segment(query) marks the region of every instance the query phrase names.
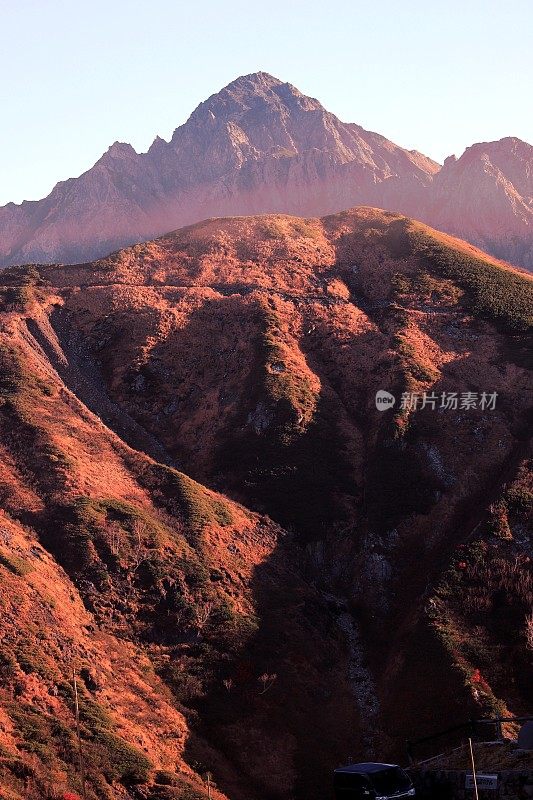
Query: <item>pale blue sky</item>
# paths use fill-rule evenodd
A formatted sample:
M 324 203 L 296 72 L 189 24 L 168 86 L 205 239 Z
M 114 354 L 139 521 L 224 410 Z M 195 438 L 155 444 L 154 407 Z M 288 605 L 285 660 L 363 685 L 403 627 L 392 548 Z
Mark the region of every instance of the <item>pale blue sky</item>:
M 264 69 L 315 97 L 345 121 L 356 122 L 408 148 L 415 148 L 440 161 L 450 153 L 460 154 L 470 143 L 514 135 L 533 142 L 532 66 L 533 4 L 530 0 L 366 0 L 248 0 L 174 0 L 0 0 L 0 204 L 45 196 L 58 180 L 77 175 L 92 165 L 114 140 L 129 141 L 139 151 L 145 151 L 157 133 L 168 140 L 174 128 L 183 123 L 197 104 L 239 75 Z

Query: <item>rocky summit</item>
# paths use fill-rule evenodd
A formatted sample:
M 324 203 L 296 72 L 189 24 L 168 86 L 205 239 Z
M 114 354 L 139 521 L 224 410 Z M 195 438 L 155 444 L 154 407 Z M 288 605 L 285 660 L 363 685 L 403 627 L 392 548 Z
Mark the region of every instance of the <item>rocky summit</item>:
M 47 198 L 18 205 L 11 203 L 0 209 L 0 266 L 29 262 L 82 262 L 212 216 L 280 212 L 304 216 L 324 215 L 361 203 L 409 214 L 445 231 L 464 238 L 500 258 L 527 268 L 533 267 L 532 146 L 515 138 L 471 146 L 460 159 L 448 158 L 443 167 L 418 152 L 406 150 L 378 134 L 341 121 L 317 101 L 302 94 L 294 86 L 261 72 L 239 78 L 201 104 L 184 124 L 176 129 L 169 143 L 157 137 L 147 153 L 139 154 L 128 144 L 115 142 L 93 167 L 79 177 L 58 183 Z

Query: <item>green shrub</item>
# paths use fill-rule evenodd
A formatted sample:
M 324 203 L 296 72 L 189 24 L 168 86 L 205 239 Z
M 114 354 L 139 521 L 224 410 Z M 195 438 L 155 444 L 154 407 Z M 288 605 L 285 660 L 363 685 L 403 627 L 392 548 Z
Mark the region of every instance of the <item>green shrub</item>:
M 463 295 L 462 291 L 449 279 L 438 278 L 421 269 L 417 274 L 411 276 L 400 272 L 394 275 L 391 282 L 397 300 L 407 300 L 442 303 L 452 306 L 457 304 Z
M 24 577 L 34 570 L 34 566 L 24 558 L 11 554 L 0 551 L 0 564 L 5 567 L 14 574 L 20 577 Z
M 35 710 L 35 707 L 26 704 L 14 703 L 8 708 L 8 712 L 23 742 L 24 749 L 34 752 L 37 745 L 48 746 L 51 740 L 51 733 L 49 720 L 42 712 Z
M 78 685 L 78 695 L 79 703 L 80 723 L 86 727 L 92 734 L 105 730 L 111 730 L 114 726 L 113 720 L 107 711 L 99 704 L 86 695 L 84 690 Z
M 157 770 L 154 775 L 154 782 L 161 785 L 170 786 L 177 785 L 179 779 L 176 773 L 166 770 Z
M 144 783 L 148 781 L 153 766 L 150 760 L 141 751 L 118 736 L 108 731 L 101 730 L 96 733 L 95 738 L 101 758 L 101 768 L 108 782 L 119 781 L 126 784 Z
M 171 509 L 181 515 L 185 523 L 196 532 L 200 530 L 208 524 L 214 524 L 225 526 L 232 524 L 233 518 L 230 508 L 222 499 L 212 495 L 206 488 L 184 474 L 168 466 L 157 464 L 153 467 L 154 473 L 161 483 L 165 496 L 172 501 L 174 505 Z
M 440 242 L 424 231 L 411 224 L 407 232 L 412 254 L 418 256 L 430 270 L 435 270 L 443 277 L 450 279 L 464 290 L 474 313 L 484 316 L 493 322 L 510 330 L 523 331 L 530 329 L 533 324 L 533 280 L 479 257 L 472 256 Z
M 20 642 L 16 647 L 14 653 L 16 659 L 21 669 L 27 674 L 36 674 L 45 679 L 51 677 L 54 671 L 53 664 L 45 655 L 39 647 L 36 647 L 34 643 L 26 642 Z

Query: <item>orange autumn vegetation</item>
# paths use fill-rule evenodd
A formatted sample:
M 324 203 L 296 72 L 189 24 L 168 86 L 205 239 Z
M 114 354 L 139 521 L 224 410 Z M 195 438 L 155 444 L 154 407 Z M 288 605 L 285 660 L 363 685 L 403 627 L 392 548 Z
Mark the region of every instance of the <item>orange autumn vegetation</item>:
M 532 279 L 402 216 L 363 207 L 318 220 L 275 215 L 210 220 L 86 265 L 11 268 L 0 273 L 0 674 L 0 787 L 6 798 L 58 798 L 81 794 L 72 684 L 73 670 L 79 682 L 81 730 L 89 800 L 206 798 L 206 774 L 210 772 L 215 800 L 318 799 L 328 789 L 331 768 L 347 758 L 371 755 L 363 695 L 342 621 L 346 613 L 356 626 L 377 709 L 373 724 L 382 757 L 399 758 L 403 741 L 467 714 L 525 710 L 531 674 L 525 630 L 532 564 L 523 559 L 529 503 L 526 346 L 532 295 Z M 381 387 L 393 392 L 497 391 L 499 403 L 490 418 L 479 411 L 376 411 L 373 397 Z

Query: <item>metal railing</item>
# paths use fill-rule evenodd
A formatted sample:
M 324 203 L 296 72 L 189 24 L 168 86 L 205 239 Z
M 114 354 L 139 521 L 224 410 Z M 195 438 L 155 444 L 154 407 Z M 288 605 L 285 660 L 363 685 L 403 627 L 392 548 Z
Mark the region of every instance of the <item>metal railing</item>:
M 414 765 L 419 759 L 415 751 L 423 745 L 428 745 L 439 740 L 445 740 L 448 747 L 456 747 L 461 745 L 469 738 L 478 741 L 504 741 L 502 725 L 506 723 L 522 723 L 533 720 L 533 715 L 517 717 L 502 717 L 471 719 L 467 722 L 455 725 L 431 735 L 412 740 L 406 741 L 406 750 L 409 764 Z M 491 726 L 492 732 L 487 731 L 487 726 Z M 428 761 L 439 756 L 433 755 Z M 485 725 L 485 734 L 482 730 Z

